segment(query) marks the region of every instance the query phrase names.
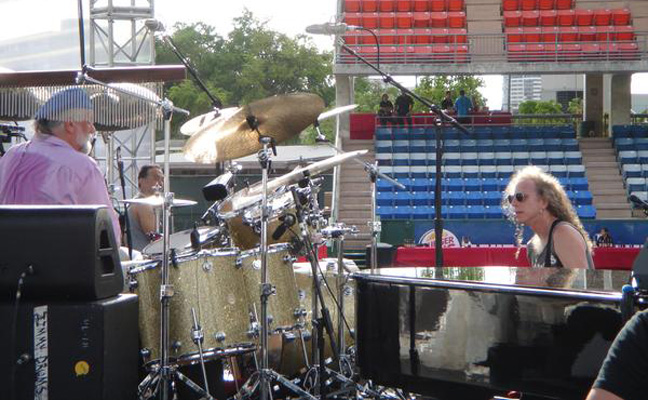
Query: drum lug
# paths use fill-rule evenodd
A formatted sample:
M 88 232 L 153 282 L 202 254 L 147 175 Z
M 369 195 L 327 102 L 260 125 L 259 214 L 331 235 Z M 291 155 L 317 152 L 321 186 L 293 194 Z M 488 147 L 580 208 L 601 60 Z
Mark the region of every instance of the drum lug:
M 302 331 L 302 337 L 304 341 L 310 341 L 312 337 L 312 336 L 311 332 L 306 330 L 307 331 Z
M 181 348 L 182 346 L 182 342 L 178 340 L 172 342 L 171 347 L 174 352 L 178 352 Z
M 222 342 L 226 340 L 226 333 L 224 332 L 217 332 L 213 334 L 214 338 L 217 342 Z
M 305 317 L 307 316 L 307 312 L 306 309 L 302 308 L 296 308 L 294 311 L 294 315 L 296 318 Z
M 134 292 L 138 287 L 138 282 L 136 279 L 132 278 L 131 278 L 128 283 L 128 285 L 130 292 Z
M 238 270 L 239 269 L 243 266 L 243 262 L 241 258 L 239 257 L 238 256 L 235 262 L 235 266 Z
M 149 362 L 151 357 L 151 353 L 150 349 L 146 348 L 142 348 L 140 351 L 140 354 L 142 358 L 144 363 L 145 363 Z
M 259 333 L 259 327 L 257 322 L 252 322 L 250 325 L 250 330 L 248 330 L 247 335 L 250 339 L 252 339 L 258 337 Z
M 298 298 L 300 302 L 304 300 L 305 300 L 306 296 L 306 291 L 302 289 L 299 289 L 298 292 Z
M 294 333 L 286 331 L 285 330 L 282 334 L 283 339 L 284 341 L 289 343 L 294 341 L 296 339 L 296 335 Z
M 174 286 L 172 285 L 166 284 L 168 285 L 161 285 L 160 290 L 160 294 L 161 298 L 169 298 L 174 296 Z
M 202 267 L 203 271 L 208 272 L 210 272 L 213 268 L 213 264 L 212 262 L 207 260 L 208 261 L 203 262 Z
M 283 262 L 287 264 L 292 264 L 296 262 L 297 258 L 293 256 L 289 255 L 285 255 L 283 258 Z
M 267 315 L 268 321 L 269 322 L 267 323 L 272 324 L 274 319 L 273 316 L 274 315 L 269 314 Z
M 343 290 L 343 294 L 346 296 L 351 296 L 353 293 L 353 289 L 350 287 L 346 285 L 345 285 Z

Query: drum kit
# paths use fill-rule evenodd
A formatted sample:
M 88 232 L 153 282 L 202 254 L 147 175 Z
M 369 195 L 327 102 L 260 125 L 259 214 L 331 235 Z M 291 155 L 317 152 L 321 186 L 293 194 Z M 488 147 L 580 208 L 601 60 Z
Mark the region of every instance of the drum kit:
M 139 384 L 139 398 L 176 398 L 175 380 L 179 379 L 202 398 L 211 399 L 205 363 L 217 360 L 229 361 L 242 358 L 252 360 L 255 370 L 234 396 L 241 399 L 259 396 L 263 400 L 288 392 L 290 397 L 312 399 L 351 392 L 377 396 L 375 391 L 355 383 L 352 350 L 353 333 L 352 292 L 342 260 L 343 238 L 358 231 L 341 223 L 329 227 L 317 200 L 320 185 L 314 177 L 347 161 L 365 154 L 366 150 L 343 152 L 272 179 L 268 177 L 277 144 L 296 135 L 322 118 L 324 103 L 317 95 L 299 93 L 263 99 L 239 108 L 217 110 L 190 120 L 180 130 L 189 137 L 184 149 L 186 158 L 203 163 L 225 162 L 231 165 L 234 159 L 256 153 L 263 174 L 260 182 L 235 191 L 236 168 L 227 168 L 228 177 L 219 180 L 228 193 L 208 210 L 210 224 L 171 234 L 168 220 L 174 208 L 195 205 L 192 201 L 173 198 L 173 193 L 163 192 L 150 197 L 127 200 L 123 202 L 145 204 L 162 209 L 162 237 L 142 250 L 145 259 L 132 264 L 127 275 L 129 290 L 139 295 L 141 351 L 149 375 Z M 318 247 L 326 240 L 335 240 L 339 251 L 336 271 L 323 271 L 318 260 Z M 201 364 L 203 388 L 177 371 L 180 366 Z M 294 264 L 298 256 L 306 256 L 307 266 L 296 270 Z M 351 109 L 347 107 L 326 112 L 325 117 L 331 117 Z M 336 361 L 335 368 L 328 368 L 331 356 Z

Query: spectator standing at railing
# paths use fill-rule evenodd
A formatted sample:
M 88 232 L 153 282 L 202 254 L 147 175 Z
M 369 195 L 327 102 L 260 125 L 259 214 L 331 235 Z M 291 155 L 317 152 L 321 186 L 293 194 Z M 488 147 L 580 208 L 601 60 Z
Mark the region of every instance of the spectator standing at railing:
M 378 117 L 379 115 L 379 122 L 381 126 L 385 126 L 389 121 L 390 125 L 393 121 L 392 115 L 393 117 L 394 106 L 392 102 L 391 102 L 387 93 L 384 93 L 379 104 Z
M 465 94 L 465 90 L 460 90 L 460 95 L 455 102 L 455 108 L 458 118 L 457 117 L 458 122 L 466 124 L 466 123 L 470 123 L 470 119 L 469 114 L 473 107 L 471 100 Z
M 412 97 L 403 92 L 395 99 L 396 115 L 396 121 L 399 125 L 403 125 L 405 120 L 407 120 L 409 125 L 412 126 L 411 111 L 413 108 L 414 102 Z
M 602 227 L 599 233 L 595 235 L 595 242 L 597 247 L 609 247 L 613 246 L 614 242 L 612 237 L 609 232 L 608 228 L 604 227 Z
M 454 106 L 454 102 L 452 98 L 452 94 L 451 91 L 446 91 L 445 96 L 441 103 L 441 108 L 446 111 L 452 111 Z

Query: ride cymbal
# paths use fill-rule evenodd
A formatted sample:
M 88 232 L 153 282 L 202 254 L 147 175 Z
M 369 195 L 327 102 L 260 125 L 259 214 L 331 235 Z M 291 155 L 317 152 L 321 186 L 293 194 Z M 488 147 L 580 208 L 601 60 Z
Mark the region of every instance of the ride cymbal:
M 234 159 L 246 156 L 261 150 L 262 146 L 259 142 L 259 135 L 271 137 L 276 145 L 297 135 L 306 128 L 315 122 L 324 108 L 323 100 L 317 95 L 306 93 L 296 93 L 275 96 L 253 102 L 242 107 L 232 115 L 224 120 L 217 118 L 197 131 L 187 142 L 183 150 L 185 156 L 188 160 L 200 163 L 215 163 Z
M 130 204 L 143 204 L 148 205 L 154 207 L 160 207 L 164 205 L 164 197 L 160 195 L 155 195 L 147 197 L 141 198 L 136 198 L 123 200 L 119 202 Z M 192 206 L 198 203 L 196 201 L 180 199 L 174 198 L 171 207 L 181 207 Z

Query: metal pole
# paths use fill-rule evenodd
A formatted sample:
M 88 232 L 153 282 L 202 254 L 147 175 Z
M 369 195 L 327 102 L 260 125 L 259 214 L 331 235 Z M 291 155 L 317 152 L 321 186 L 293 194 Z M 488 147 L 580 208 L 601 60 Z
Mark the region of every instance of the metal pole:
M 338 257 L 337 261 L 338 265 L 338 274 L 337 278 L 338 290 L 338 340 L 340 359 L 345 355 L 345 339 L 344 310 L 345 282 L 345 273 L 343 257 L 344 241 L 344 236 L 342 235 L 337 239 L 338 249 Z
M 268 297 L 270 293 L 270 286 L 268 281 L 267 260 L 267 244 L 268 204 L 267 194 L 269 159 L 268 161 L 269 142 L 269 138 L 262 138 L 263 150 L 263 155 L 259 157 L 261 162 L 262 172 L 262 195 L 261 224 L 260 245 L 261 267 L 260 301 L 261 307 L 261 360 L 260 383 L 260 400 L 269 400 L 269 385 L 267 372 L 269 363 L 268 356 L 268 314 L 267 310 L 268 302 Z

